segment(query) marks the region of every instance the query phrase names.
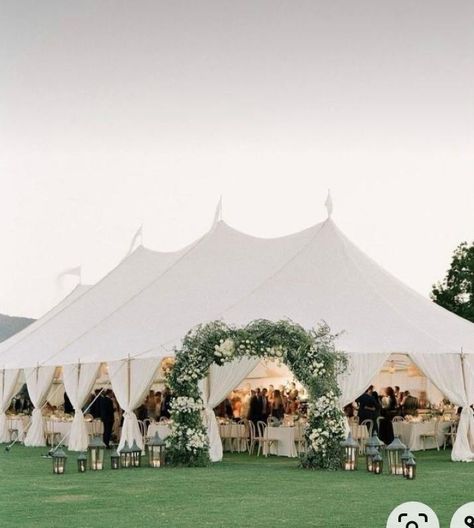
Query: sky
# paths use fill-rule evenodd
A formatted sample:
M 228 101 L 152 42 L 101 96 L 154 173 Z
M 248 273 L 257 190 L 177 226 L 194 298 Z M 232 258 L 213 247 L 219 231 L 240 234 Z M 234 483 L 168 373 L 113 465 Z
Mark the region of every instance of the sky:
M 0 0 L 0 313 L 38 317 L 57 302 L 75 285 L 75 279 L 55 280 L 61 270 L 82 264 L 84 283 L 96 282 L 122 259 L 139 224 L 144 224 L 144 245 L 157 250 L 178 249 L 209 230 L 219 196 L 223 196 L 223 220 L 245 232 L 268 238 L 294 232 L 325 219 L 326 190 L 332 189 L 335 222 L 362 250 L 411 287 L 427 297 L 434 282 L 443 278 L 456 245 L 474 239 L 474 3 L 470 0 L 420 0 L 242 1 L 82 0 L 78 2 L 46 0 Z

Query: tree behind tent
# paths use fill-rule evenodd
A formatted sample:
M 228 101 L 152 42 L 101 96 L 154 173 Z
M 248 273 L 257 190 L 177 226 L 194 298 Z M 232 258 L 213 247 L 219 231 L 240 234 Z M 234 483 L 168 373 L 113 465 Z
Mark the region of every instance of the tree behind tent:
M 474 242 L 469 246 L 467 242 L 463 242 L 458 246 L 454 252 L 450 268 L 444 280 L 434 285 L 432 291 L 431 296 L 434 302 L 464 318 L 474 322 Z

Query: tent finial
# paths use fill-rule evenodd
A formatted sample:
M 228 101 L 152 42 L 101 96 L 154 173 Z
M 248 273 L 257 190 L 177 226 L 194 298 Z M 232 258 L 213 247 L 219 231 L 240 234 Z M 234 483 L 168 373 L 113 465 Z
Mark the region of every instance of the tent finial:
M 328 193 L 325 205 L 327 209 L 328 214 L 328 218 L 330 218 L 332 217 L 333 209 L 333 203 L 331 194 L 330 189 L 328 189 Z
M 213 226 L 214 228 L 218 223 L 218 222 L 222 220 L 222 196 L 221 194 L 216 208 L 214 217 Z

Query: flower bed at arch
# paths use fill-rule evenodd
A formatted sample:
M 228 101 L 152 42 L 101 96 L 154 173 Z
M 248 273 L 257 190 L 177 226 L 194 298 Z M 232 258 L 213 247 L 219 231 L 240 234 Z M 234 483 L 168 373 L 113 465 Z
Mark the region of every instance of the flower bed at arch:
M 167 458 L 172 465 L 203 466 L 209 463 L 209 449 L 207 432 L 202 420 L 203 404 L 198 385 L 198 381 L 206 377 L 212 362 L 221 365 L 240 357 L 258 357 L 278 360 L 287 365 L 306 389 L 309 397 L 307 425 L 305 431 L 308 452 L 301 456 L 301 466 L 305 468 L 335 470 L 341 467 L 342 449 L 340 445 L 345 436 L 344 416 L 339 406 L 340 389 L 337 384 L 337 375 L 345 370 L 347 363 L 345 355 L 337 351 L 335 345 L 335 337 L 325 323 L 310 331 L 290 321 L 273 322 L 265 320 L 257 320 L 242 328 L 235 328 L 218 321 L 202 325 L 190 331 L 183 340 L 181 349 L 176 351 L 176 360 L 173 368 L 168 374 L 168 383 L 174 395 L 171 412 L 173 423 L 172 431 L 167 440 Z

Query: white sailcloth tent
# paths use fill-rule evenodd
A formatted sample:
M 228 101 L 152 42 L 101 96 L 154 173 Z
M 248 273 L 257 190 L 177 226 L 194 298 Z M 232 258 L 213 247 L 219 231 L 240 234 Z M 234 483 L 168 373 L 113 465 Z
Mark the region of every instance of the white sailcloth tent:
M 349 403 L 359 395 L 392 353 L 408 354 L 417 365 L 452 402 L 463 407 L 458 433 L 452 456 L 453 460 L 473 460 L 474 422 L 469 406 L 474 403 L 474 325 L 441 308 L 404 285 L 381 268 L 349 241 L 329 217 L 325 222 L 295 234 L 274 239 L 261 239 L 238 232 L 219 220 L 206 235 L 180 252 L 159 254 L 140 248 L 101 281 L 43 324 L 38 330 L 14 341 L 8 340 L 0 346 L 0 362 L 4 369 L 11 369 L 105 362 L 131 366 L 138 375 L 140 362 L 145 370 L 150 368 L 144 360 L 169 356 L 188 330 L 196 325 L 220 318 L 232 324 L 243 325 L 259 317 L 274 320 L 289 318 L 309 328 L 324 319 L 334 332 L 342 332 L 338 340 L 338 346 L 350 356 L 350 370 L 340 381 L 343 394 L 341 404 Z M 206 391 L 213 406 L 242 380 L 256 366 L 250 362 L 242 362 L 242 366 L 232 365 L 232 375 L 212 375 Z M 208 413 L 212 459 L 221 457 L 220 441 L 212 432 L 215 426 L 212 413 Z M 112 383 L 125 383 L 130 376 L 111 376 Z M 128 435 L 135 428 L 127 427 Z

